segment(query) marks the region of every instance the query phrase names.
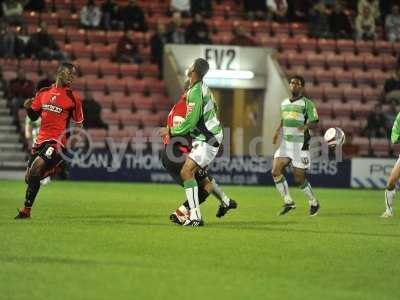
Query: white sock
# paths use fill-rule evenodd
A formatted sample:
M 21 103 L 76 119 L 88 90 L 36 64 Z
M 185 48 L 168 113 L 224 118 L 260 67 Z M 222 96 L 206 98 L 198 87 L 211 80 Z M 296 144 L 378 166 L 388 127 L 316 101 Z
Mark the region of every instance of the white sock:
M 211 184 L 212 182 L 213 187 L 212 194 L 220 201 L 221 205 L 226 206 L 226 207 L 229 206 L 230 199 L 227 196 L 223 191 L 218 185 L 215 180 L 216 179 L 212 179 Z
M 282 174 L 282 176 L 275 178 L 273 178 L 277 189 L 283 198 L 285 203 L 292 203 L 293 201 L 289 193 L 289 188 L 286 180 L 284 176 Z
M 199 205 L 198 194 L 198 186 L 193 187 L 185 188 L 185 192 L 187 197 L 190 208 L 190 219 L 192 220 L 197 219 L 201 219 L 201 214 Z
M 180 211 L 185 214 L 189 213 L 188 212 L 188 209 L 183 205 L 182 205 L 177 209 Z
M 302 190 L 308 198 L 309 200 L 309 205 L 314 206 L 318 205 L 318 201 L 315 196 L 312 190 L 311 186 L 308 181 L 305 181 L 305 182 L 301 188 Z
M 385 196 L 386 212 L 393 214 L 393 202 L 396 191 L 395 189 L 391 190 L 387 190 L 386 188 L 385 192 Z

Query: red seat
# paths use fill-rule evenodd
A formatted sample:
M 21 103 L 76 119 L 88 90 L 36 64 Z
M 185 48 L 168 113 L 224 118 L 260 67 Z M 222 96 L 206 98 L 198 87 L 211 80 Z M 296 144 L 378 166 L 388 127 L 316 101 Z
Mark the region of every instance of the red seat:
M 378 69 L 382 68 L 383 63 L 382 58 L 381 56 L 375 56 L 370 53 L 366 53 L 362 55 L 364 59 L 364 63 L 367 69 Z
M 332 103 L 330 102 L 318 102 L 318 103 L 316 106 L 317 112 L 319 116 L 320 119 L 331 118 L 332 116 Z
M 353 84 L 354 79 L 353 77 L 353 73 L 348 71 L 345 71 L 341 68 L 333 69 L 331 69 L 331 71 L 334 75 L 335 82 L 340 85 L 345 84 Z
M 328 52 L 332 53 L 336 51 L 336 41 L 332 39 L 318 39 L 317 42 L 317 48 L 322 52 Z
M 362 155 L 368 155 L 369 153 L 370 146 L 370 142 L 369 142 L 368 138 L 362 137 L 354 137 L 352 141 L 353 144 L 358 146 L 360 151 L 359 154 Z
M 124 64 L 120 64 L 120 71 L 122 75 L 122 76 L 135 77 L 138 75 L 139 67 L 139 66 L 135 64 L 131 64 L 123 63 Z
M 341 123 L 342 128 L 346 135 L 350 135 L 352 136 L 359 135 L 361 130 L 361 125 L 359 120 L 343 119 L 342 118 Z
M 109 91 L 112 93 L 113 92 L 123 92 L 127 91 L 127 85 L 126 81 L 122 79 L 112 75 L 107 75 L 103 77 L 105 81 Z
M 120 75 L 121 72 L 119 64 L 111 62 L 110 61 L 106 59 L 103 59 L 97 62 L 100 68 L 101 72 L 104 76 L 109 75 L 117 76 Z
M 375 155 L 379 157 L 384 157 L 388 156 L 390 147 L 389 143 L 387 138 L 371 138 L 371 147 Z
M 363 85 L 372 86 L 373 84 L 373 79 L 372 75 L 374 75 L 370 72 L 365 72 L 362 70 L 354 70 L 353 73 L 354 79 L 358 86 L 359 85 Z
M 119 115 L 118 113 L 107 110 L 102 110 L 101 113 L 102 120 L 108 124 L 113 125 L 118 125 L 119 123 Z
M 289 23 L 289 31 L 291 35 L 296 36 L 306 36 L 309 32 L 308 27 L 307 25 L 303 23 L 302 23 L 293 22 Z
M 142 123 L 142 118 L 140 114 L 134 113 L 129 110 L 122 110 L 118 112 L 122 124 L 125 125 L 131 126 L 132 125 L 138 125 Z
M 342 119 L 343 117 L 348 118 L 350 118 L 353 110 L 353 104 L 350 102 L 342 103 L 344 102 L 338 101 L 334 101 L 332 105 L 334 115 L 338 118 Z
M 144 78 L 145 84 L 148 89 L 153 93 L 164 93 L 166 89 L 165 86 L 165 82 L 162 80 L 157 79 L 159 78 L 146 77 L 148 78 Z
M 130 92 L 137 93 L 142 93 L 144 92 L 146 87 L 145 82 L 145 81 L 140 79 L 130 78 L 127 77 L 125 78 L 126 84 Z
M 327 54 L 326 55 L 326 61 L 327 65 L 331 68 L 343 68 L 344 66 L 344 57 L 343 55 L 339 55 L 335 53 L 329 53 Z
M 96 77 L 99 73 L 99 67 L 97 63 L 90 60 L 91 59 L 85 58 L 79 58 L 75 61 L 75 65 L 79 70 L 79 71 L 83 76 L 90 75 L 96 75 Z
M 94 57 L 97 59 L 105 59 L 109 60 L 113 57 L 114 53 L 115 47 L 114 45 L 96 44 L 94 44 L 93 49 Z
M 314 86 L 310 85 L 306 87 L 305 94 L 311 98 L 312 99 L 318 100 L 322 100 L 324 96 L 324 87 L 320 86 Z
M 362 98 L 362 93 L 361 89 L 352 87 L 346 87 L 344 90 L 344 95 L 347 101 L 355 101 L 360 102 Z
M 312 51 L 313 52 L 306 52 L 301 55 L 305 55 L 307 60 L 307 64 L 311 67 L 318 67 L 322 68 L 325 67 L 326 61 L 326 57 L 324 53 L 318 54 Z
M 91 30 L 87 32 L 87 38 L 89 42 L 89 43 L 94 44 L 92 43 L 99 44 L 106 44 L 108 41 L 106 32 L 102 30 Z
M 70 42 L 75 43 L 79 42 L 82 43 L 86 43 L 88 40 L 87 36 L 87 32 L 85 29 L 81 29 L 73 27 L 67 27 L 66 31 L 67 31 L 68 38 Z
M 362 105 L 359 103 L 357 103 L 353 105 L 353 110 L 357 118 L 365 118 L 374 110 L 375 104 L 376 103 L 363 103 Z
M 323 68 L 314 68 L 314 76 L 317 83 L 321 84 L 328 83 L 332 84 L 334 80 L 334 75 L 330 70 L 326 70 Z
M 317 39 L 313 38 L 303 37 L 301 37 L 298 42 L 299 43 L 299 47 L 304 51 L 314 51 L 314 53 L 317 49 Z
M 339 86 L 340 87 L 330 86 L 325 86 L 324 88 L 324 92 L 325 98 L 329 101 L 335 100 L 342 101 L 342 100 L 344 96 L 343 92 L 343 88 Z
M 263 34 L 264 33 L 268 33 L 269 31 L 269 26 L 270 26 L 269 22 L 265 21 L 254 21 L 252 24 L 252 29 L 255 33 L 259 33 Z
M 384 55 L 383 57 L 382 55 L 383 65 L 384 69 L 390 71 L 394 71 L 396 66 L 396 58 L 392 56 Z
M 158 67 L 156 64 L 142 63 L 139 68 L 141 73 L 145 76 L 158 77 L 159 72 Z
M 379 55 L 386 54 L 392 55 L 394 52 L 393 43 L 387 41 L 381 40 L 375 40 L 374 43 L 374 48 L 377 53 L 379 53 Z
M 372 54 L 373 52 L 373 43 L 372 41 L 356 40 L 355 44 L 356 52 L 360 54 L 367 53 Z
M 342 53 L 354 53 L 355 48 L 355 44 L 353 40 L 345 39 L 338 39 L 336 43 L 337 50 Z
M 279 48 L 284 50 L 284 51 L 288 50 L 293 51 L 297 51 L 298 49 L 298 39 L 285 36 L 278 36 L 279 40 Z
M 364 59 L 362 56 L 358 56 L 351 53 L 347 53 L 344 55 L 345 67 L 346 65 L 349 69 L 358 68 L 363 68 L 364 66 Z
M 132 97 L 133 102 L 136 108 L 140 110 L 148 110 L 152 109 L 155 104 L 154 102 L 153 104 L 153 98 L 149 97 L 146 97 L 140 94 L 133 94 Z

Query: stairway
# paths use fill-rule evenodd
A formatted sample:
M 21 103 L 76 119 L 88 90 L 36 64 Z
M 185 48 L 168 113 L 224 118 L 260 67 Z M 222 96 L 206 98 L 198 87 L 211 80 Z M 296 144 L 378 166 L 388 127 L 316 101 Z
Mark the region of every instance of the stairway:
M 26 154 L 23 148 L 23 144 L 21 143 L 19 134 L 17 133 L 17 129 L 15 125 L 13 125 L 13 119 L 10 114 L 10 110 L 7 106 L 6 100 L 0 94 L 0 178 L 9 178 L 11 177 L 6 175 L 12 175 L 11 178 L 16 177 L 13 175 L 18 174 L 17 178 L 20 178 L 20 174 L 26 167 Z

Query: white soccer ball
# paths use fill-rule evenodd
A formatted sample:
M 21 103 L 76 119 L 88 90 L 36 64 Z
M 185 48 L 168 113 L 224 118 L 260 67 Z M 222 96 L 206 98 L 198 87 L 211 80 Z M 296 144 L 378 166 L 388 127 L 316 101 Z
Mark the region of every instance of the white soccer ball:
M 336 128 L 331 128 L 327 129 L 324 135 L 324 139 L 328 146 L 333 147 L 339 145 L 343 145 L 345 141 L 345 134 L 341 128 L 335 127 Z

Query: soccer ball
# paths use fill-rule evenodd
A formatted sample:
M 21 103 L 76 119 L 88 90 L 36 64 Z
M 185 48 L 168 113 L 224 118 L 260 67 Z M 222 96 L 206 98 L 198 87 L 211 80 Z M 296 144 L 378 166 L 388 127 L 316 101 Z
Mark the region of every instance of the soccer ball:
M 341 128 L 335 127 L 336 128 L 331 128 L 327 129 L 324 135 L 324 139 L 328 146 L 333 147 L 342 145 L 345 141 L 345 134 Z

